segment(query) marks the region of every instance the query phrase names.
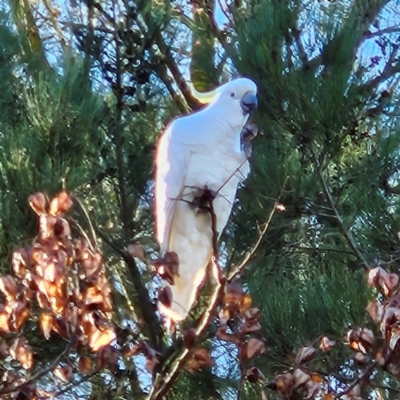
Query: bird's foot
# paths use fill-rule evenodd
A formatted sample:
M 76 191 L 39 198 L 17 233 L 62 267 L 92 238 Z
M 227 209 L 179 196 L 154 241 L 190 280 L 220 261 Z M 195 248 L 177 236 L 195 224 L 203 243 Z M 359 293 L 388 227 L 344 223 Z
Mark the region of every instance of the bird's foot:
M 217 196 L 217 192 L 210 189 L 209 189 L 207 185 L 205 185 L 203 189 L 200 189 L 193 199 L 192 204 L 200 210 L 208 211 L 211 203 Z
M 252 122 L 248 122 L 243 128 L 241 134 L 241 139 L 242 149 L 247 159 L 248 157 L 249 159 L 252 153 L 252 146 L 251 141 L 259 134 L 259 130 L 257 126 L 253 123 Z

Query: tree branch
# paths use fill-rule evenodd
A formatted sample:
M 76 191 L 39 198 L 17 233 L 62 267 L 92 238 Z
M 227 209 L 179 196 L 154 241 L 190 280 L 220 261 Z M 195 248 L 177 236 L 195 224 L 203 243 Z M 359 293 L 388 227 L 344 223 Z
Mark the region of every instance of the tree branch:
M 211 264 L 213 279 L 217 283 L 211 295 L 211 299 L 207 308 L 203 313 L 195 330 L 195 336 L 199 341 L 208 329 L 213 315 L 216 308 L 220 302 L 224 293 L 225 283 L 221 276 L 221 270 L 218 263 L 218 250 L 217 246 L 218 234 L 216 226 L 217 218 L 213 206 L 213 199 L 210 199 L 208 208 L 211 218 L 212 241 L 213 251 L 213 255 L 211 259 Z M 173 385 L 192 353 L 191 349 L 185 346 L 182 341 L 182 347 L 177 356 L 170 364 L 165 367 L 161 373 L 157 375 L 150 393 L 147 400 L 161 400 Z
M 146 289 L 143 284 L 141 274 L 137 265 L 134 259 L 130 254 L 119 247 L 102 232 L 98 228 L 96 231 L 103 241 L 110 247 L 123 259 L 126 264 L 129 277 L 138 296 L 138 300 L 133 303 L 139 305 L 138 309 L 135 309 L 135 312 L 142 316 L 145 323 L 145 327 L 144 332 L 150 339 L 154 348 L 159 351 L 162 346 L 162 338 L 164 334 L 160 324 L 160 322 L 155 313 L 155 308 Z
M 314 151 L 313 153 L 317 167 L 317 171 L 324 195 L 330 206 L 338 223 L 340 231 L 347 242 L 351 250 L 358 260 L 359 259 L 361 261 L 365 268 L 370 269 L 371 267 L 360 251 L 354 239 L 351 234 L 346 228 L 342 219 L 335 205 L 331 194 L 327 184 L 323 176 L 321 169 L 321 165 Z
M 374 359 L 366 369 L 362 375 L 361 375 L 351 384 L 342 392 L 335 395 L 335 399 L 339 399 L 341 398 L 352 391 L 356 386 L 372 373 L 373 368 L 377 365 L 377 363 Z
M 286 185 L 289 178 L 290 177 L 286 177 L 283 185 L 275 201 L 272 209 L 265 223 L 263 228 L 261 229 L 260 234 L 255 244 L 251 250 L 245 254 L 244 258 L 240 264 L 228 276 L 227 281 L 230 282 L 238 275 L 241 274 L 242 270 L 254 259 L 261 244 L 266 235 L 269 225 L 276 210 L 278 204 L 285 190 Z
M 70 383 L 70 384 L 54 393 L 52 398 L 56 399 L 57 398 L 63 394 L 68 392 L 72 389 L 77 387 L 83 383 L 87 382 L 90 379 L 94 376 L 100 373 L 100 371 L 96 370 L 79 379 L 79 381 Z
M 63 352 L 58 355 L 47 367 L 39 371 L 26 381 L 19 385 L 7 388 L 1 389 L 0 391 L 0 395 L 12 393 L 20 390 L 33 383 L 41 378 L 54 369 L 63 357 L 67 354 L 71 347 L 72 342 L 68 342 L 68 343 Z

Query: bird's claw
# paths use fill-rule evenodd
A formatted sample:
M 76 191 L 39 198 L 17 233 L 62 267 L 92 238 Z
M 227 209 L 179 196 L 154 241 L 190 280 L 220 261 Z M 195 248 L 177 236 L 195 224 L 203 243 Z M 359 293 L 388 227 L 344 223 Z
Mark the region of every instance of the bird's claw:
M 241 141 L 242 149 L 246 156 L 246 159 L 250 157 L 252 153 L 252 146 L 251 142 L 259 133 L 259 129 L 254 123 L 250 122 L 243 127 L 241 134 Z

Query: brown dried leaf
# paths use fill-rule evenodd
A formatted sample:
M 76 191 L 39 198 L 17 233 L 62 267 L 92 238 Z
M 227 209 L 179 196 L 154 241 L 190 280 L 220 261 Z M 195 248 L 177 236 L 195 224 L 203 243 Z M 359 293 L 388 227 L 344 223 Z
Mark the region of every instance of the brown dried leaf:
M 240 310 L 242 313 L 251 308 L 252 304 L 252 299 L 250 295 L 248 294 L 244 294 L 241 300 L 240 309 Z
M 98 276 L 102 269 L 103 262 L 102 257 L 100 253 L 93 253 L 89 248 L 83 248 L 81 254 L 80 258 L 82 270 L 81 273 L 84 275 L 81 277 L 93 282 L 96 280 Z
M 183 333 L 183 340 L 186 347 L 186 348 L 190 349 L 195 345 L 196 339 L 196 330 L 193 328 L 192 328 L 185 330 Z
M 370 359 L 371 358 L 367 355 L 361 352 L 357 352 L 355 355 L 355 357 L 356 361 L 360 364 L 364 364 L 368 362 Z
M 259 322 L 257 321 L 251 320 L 247 320 L 240 328 L 240 333 L 244 335 L 254 333 L 261 331 L 261 326 Z
M 375 345 L 376 340 L 374 335 L 372 331 L 366 328 L 360 328 L 358 329 L 352 329 L 348 331 L 347 337 L 351 348 L 356 351 L 359 351 L 365 354 Z
M 328 337 L 324 336 L 321 340 L 320 342 L 319 349 L 324 352 L 330 351 L 332 348 L 337 343 L 333 340 L 330 340 Z
M 53 331 L 57 333 L 62 337 L 66 339 L 68 339 L 70 335 L 69 333 L 69 329 L 67 329 L 67 325 L 65 319 L 63 318 L 55 318 L 57 319 L 53 319 L 52 328 Z
M 229 309 L 236 309 L 240 308 L 243 296 L 244 296 L 243 290 L 241 286 L 237 281 L 229 283 L 226 287 L 225 292 L 223 299 L 223 307 L 225 307 Z
M 245 372 L 245 376 L 248 381 L 252 383 L 257 383 L 261 380 L 265 380 L 265 377 L 259 369 L 255 367 L 254 367 L 247 369 Z
M 14 251 L 12 255 L 12 263 L 13 269 L 16 275 L 20 278 L 24 279 L 26 274 L 28 263 L 29 265 L 29 251 L 26 249 L 20 249 L 15 251 Z
M 37 215 L 45 214 L 47 211 L 46 212 L 47 206 L 47 200 L 44 194 L 39 192 L 37 192 L 28 197 L 28 201 L 30 206 Z
M 362 328 L 360 332 L 360 336 L 361 340 L 370 346 L 370 347 L 375 345 L 376 341 L 374 333 L 369 329 L 367 328 Z
M 93 352 L 95 352 L 99 350 L 103 347 L 109 345 L 114 339 L 115 341 L 116 335 L 114 329 L 110 327 L 106 327 L 101 330 L 94 327 L 94 328 L 88 336 L 89 336 L 89 346 Z
M 72 376 L 72 367 L 69 365 L 66 365 L 62 366 L 58 366 L 53 370 L 53 374 L 64 383 L 68 383 L 70 380 Z
M 374 322 L 377 323 L 381 322 L 385 309 L 383 305 L 379 302 L 376 300 L 374 300 L 369 302 L 366 309 L 369 314 Z
M 277 376 L 274 381 L 272 385 L 267 385 L 273 390 L 275 390 L 282 394 L 283 397 L 288 399 L 291 397 L 293 390 L 293 378 L 292 374 L 288 372 L 289 373 L 282 374 Z
M 294 371 L 293 376 L 293 389 L 295 389 L 307 383 L 311 378 L 309 374 L 305 373 L 302 369 L 298 368 Z
M 159 357 L 148 357 L 147 356 L 145 365 L 147 370 L 151 373 L 153 372 L 155 368 L 159 363 Z
M 155 366 L 159 363 L 160 353 L 159 353 L 152 348 L 147 342 L 142 341 L 134 345 L 130 345 L 130 348 L 125 354 L 127 357 L 135 355 L 139 353 L 142 353 L 146 359 L 146 367 L 150 373 L 151 372 L 152 372 Z
M 9 370 L 7 371 L 5 371 L 2 377 L 2 380 L 6 385 L 7 386 L 11 384 L 12 384 L 18 380 L 19 376 L 15 371 Z
M 224 326 L 220 326 L 217 331 L 216 336 L 218 339 L 223 340 L 234 343 L 237 345 L 240 345 L 241 341 L 241 339 L 240 339 L 233 334 L 229 333 L 227 333 L 227 329 L 226 325 L 222 325 Z
M 67 220 L 58 217 L 54 225 L 54 233 L 56 237 L 60 238 L 64 238 L 68 237 L 71 233 L 71 229 L 69 224 Z
M 369 286 L 378 288 L 380 279 L 382 272 L 385 272 L 383 268 L 379 267 L 378 267 L 371 269 L 368 273 L 368 277 L 367 281 Z
M 26 341 L 23 337 L 20 337 L 15 340 L 10 348 L 10 355 L 21 364 L 24 369 L 28 369 L 32 368 L 33 364 L 33 352 L 31 346 L 28 345 Z
M 311 380 L 314 382 L 322 384 L 324 382 L 324 378 L 321 375 L 314 373 L 309 376 L 311 376 Z
M 0 344 L 0 359 L 3 359 L 9 356 L 9 348 L 7 344 L 3 341 L 1 341 Z
M 9 320 L 9 316 L 8 312 L 4 309 L 4 306 L 0 306 L 0 334 L 8 334 L 10 331 Z
M 102 304 L 105 300 L 105 296 L 97 286 L 92 286 L 87 288 L 83 295 L 83 300 L 85 305 L 89 305 L 98 304 L 98 305 Z
M 47 400 L 53 398 L 54 394 L 52 392 L 48 392 L 44 390 L 40 389 L 36 389 L 37 399 L 38 400 Z
M 385 296 L 390 297 L 394 292 L 398 285 L 399 281 L 399 275 L 391 273 L 387 273 L 384 269 L 380 267 L 375 268 L 370 270 L 368 276 L 368 284 L 371 286 L 376 288 L 382 292 Z
M 356 400 L 361 399 L 360 394 L 361 396 L 361 388 L 360 384 L 356 384 L 348 393 L 348 398 L 352 400 Z M 344 397 L 345 396 L 341 397 L 344 398 Z
M 259 339 L 254 338 L 250 338 L 250 339 L 241 345 L 240 349 L 240 353 L 239 357 L 242 364 L 244 364 L 249 360 L 261 354 L 266 352 L 266 349 L 264 343 Z
M 72 199 L 68 193 L 64 191 L 59 193 L 56 197 L 51 200 L 50 205 L 49 213 L 54 216 L 56 216 L 63 213 L 67 211 L 72 207 L 73 203 Z
M 174 278 L 179 276 L 179 258 L 176 252 L 167 252 L 162 259 L 157 260 L 154 264 L 154 268 L 157 274 L 171 285 L 174 285 Z
M 383 275 L 382 274 L 382 279 L 381 283 L 382 291 L 385 296 L 390 297 L 398 286 L 399 281 L 399 277 L 398 275 L 393 273 L 389 274 L 388 273 Z
M 10 276 L 11 275 L 7 275 L 5 276 L 1 276 L 0 279 L 0 290 L 4 295 L 5 296 L 7 301 L 13 300 L 17 294 L 17 290 L 18 286 L 17 287 L 17 282 L 14 277 Z
M 214 360 L 212 359 L 208 349 L 204 348 L 198 348 L 194 353 L 191 360 L 188 361 L 185 367 L 189 372 L 194 372 L 200 369 L 208 368 L 209 367 L 214 366 Z
M 322 388 L 322 387 L 321 383 L 316 381 L 312 379 L 310 379 L 305 385 L 306 395 L 306 399 L 315 399 L 316 397 L 320 392 Z
M 124 347 L 124 353 L 123 353 L 125 357 L 130 357 L 135 355 L 141 352 L 142 350 L 140 344 L 126 343 Z
M 118 357 L 118 353 L 117 349 L 111 346 L 108 345 L 103 347 L 97 352 L 97 369 L 101 370 L 107 368 L 111 371 L 114 371 L 117 363 Z
M 170 308 L 172 304 L 172 292 L 170 287 L 169 286 L 165 286 L 160 289 L 158 293 L 158 300 L 166 307 Z
M 243 312 L 245 318 L 248 320 L 258 320 L 261 315 L 261 311 L 257 308 L 253 308 L 255 307 L 247 309 L 244 313 Z
M 143 247 L 142 245 L 138 243 L 133 243 L 135 244 L 130 244 L 127 249 L 129 254 L 133 257 L 134 257 L 142 261 L 146 260 L 145 259 L 145 256 Z
M 299 349 L 295 360 L 296 364 L 301 364 L 307 362 L 312 359 L 316 352 L 316 350 L 314 347 L 308 346 L 309 347 L 304 347 Z
M 398 324 L 394 325 L 392 325 L 390 331 L 390 337 L 389 342 L 388 344 L 390 349 L 394 350 L 396 347 L 400 338 L 400 325 Z
M 12 331 L 17 332 L 18 332 L 25 322 L 26 322 L 30 315 L 30 312 L 28 308 L 26 303 L 21 301 L 13 301 L 9 303 L 9 304 L 12 310 L 10 314 L 9 321 L 9 326 Z
M 52 326 L 53 318 L 51 314 L 47 313 L 44 313 L 40 315 L 40 317 L 39 321 L 41 330 L 43 334 L 47 341 L 50 337 Z

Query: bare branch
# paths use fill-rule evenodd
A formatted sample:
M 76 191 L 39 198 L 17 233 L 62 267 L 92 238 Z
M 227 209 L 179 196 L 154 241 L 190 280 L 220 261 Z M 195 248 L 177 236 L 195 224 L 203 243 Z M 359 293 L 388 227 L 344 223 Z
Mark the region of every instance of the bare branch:
M 218 234 L 216 226 L 217 218 L 213 206 L 213 199 L 210 199 L 208 208 L 211 218 L 211 220 L 213 255 L 211 259 L 211 265 L 213 278 L 216 284 L 211 295 L 211 299 L 207 308 L 203 313 L 195 330 L 195 336 L 198 340 L 204 335 L 208 328 L 215 310 L 222 298 L 225 286 L 225 282 L 221 276 L 221 270 L 218 263 L 218 250 L 217 246 Z M 150 400 L 158 400 L 163 398 L 163 397 L 173 385 L 179 374 L 191 355 L 191 348 L 183 347 L 178 354 L 174 361 L 171 362 L 172 365 L 167 365 L 161 373 L 157 375 L 150 393 L 147 399 Z
M 240 264 L 230 273 L 227 279 L 227 282 L 231 282 L 235 277 L 239 275 L 246 266 L 254 259 L 261 244 L 266 235 L 269 225 L 276 210 L 278 204 L 284 192 L 289 177 L 286 178 L 283 185 L 275 201 L 272 209 L 265 223 L 263 228 L 261 229 L 259 237 L 251 250 L 245 254 L 244 258 Z
M 85 217 L 89 226 L 90 233 L 93 243 L 90 241 L 86 233 L 80 226 L 76 221 L 75 223 L 78 227 L 80 229 L 81 233 L 85 238 L 88 242 L 89 246 L 91 246 L 92 250 L 92 252 L 94 248 L 98 248 L 96 235 L 95 230 L 88 212 L 82 201 L 75 195 L 71 194 L 72 197 L 79 206 L 84 214 Z
M 342 392 L 335 395 L 335 399 L 339 399 L 349 393 L 359 384 L 372 373 L 372 371 L 377 364 L 377 363 L 374 359 L 362 374 L 351 384 Z
M 20 390 L 35 382 L 53 370 L 64 356 L 67 354 L 71 347 L 72 342 L 68 342 L 68 343 L 63 352 L 58 355 L 46 368 L 42 369 L 33 375 L 31 378 L 19 385 L 6 388 L 0 390 L 0 395 L 12 393 Z
M 82 377 L 79 381 L 70 383 L 70 384 L 54 393 L 52 398 L 56 399 L 57 398 L 63 394 L 68 392 L 72 389 L 77 387 L 83 383 L 87 382 L 88 380 L 99 373 L 98 369 Z
M 388 27 L 384 29 L 379 30 L 375 32 L 370 32 L 366 33 L 363 37 L 363 41 L 364 40 L 370 39 L 375 37 L 384 35 L 389 34 L 400 33 L 400 27 L 398 26 L 391 26 L 393 27 Z
M 315 163 L 318 167 L 317 170 L 320 181 L 322 186 L 323 192 L 331 208 L 338 223 L 340 231 L 347 242 L 351 250 L 358 260 L 359 259 L 366 269 L 372 268 L 360 251 L 355 241 L 350 232 L 346 228 L 342 219 L 335 205 L 331 194 L 327 184 L 323 176 L 318 158 L 314 152 Z
M 162 343 L 163 331 L 160 325 L 160 323 L 155 313 L 155 308 L 149 296 L 148 292 L 142 282 L 142 277 L 138 267 L 133 257 L 128 252 L 123 250 L 98 229 L 97 232 L 103 241 L 115 251 L 124 261 L 127 267 L 127 274 L 137 294 L 139 300 L 134 303 L 140 305 L 140 309 L 135 309 L 135 312 L 142 316 L 145 323 L 145 332 L 152 342 L 155 349 L 160 350 Z

